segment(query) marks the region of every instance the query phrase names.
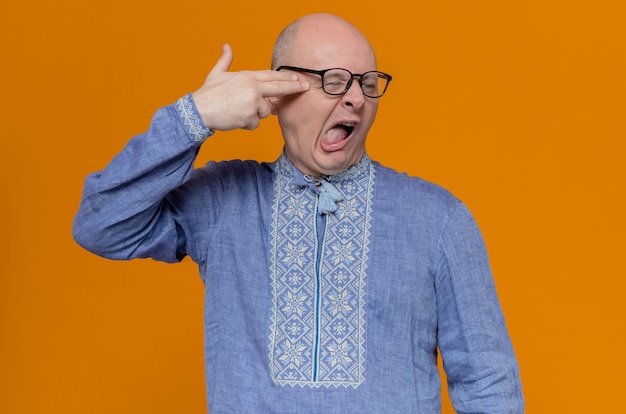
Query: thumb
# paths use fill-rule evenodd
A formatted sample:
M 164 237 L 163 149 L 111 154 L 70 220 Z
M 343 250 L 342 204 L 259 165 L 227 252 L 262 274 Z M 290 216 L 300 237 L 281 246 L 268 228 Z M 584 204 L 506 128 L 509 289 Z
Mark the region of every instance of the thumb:
M 227 72 L 230 67 L 232 63 L 233 58 L 233 54 L 231 46 L 225 43 L 222 48 L 222 54 L 213 68 L 210 73 L 221 72 Z

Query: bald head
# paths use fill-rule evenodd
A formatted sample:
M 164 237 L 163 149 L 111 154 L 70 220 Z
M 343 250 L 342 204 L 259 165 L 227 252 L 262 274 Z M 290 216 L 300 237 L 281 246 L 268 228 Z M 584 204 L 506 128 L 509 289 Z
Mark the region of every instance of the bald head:
M 297 55 L 303 55 L 319 53 L 324 53 L 324 49 L 331 45 L 335 48 L 342 48 L 345 41 L 345 48 L 351 47 L 347 40 L 358 39 L 362 44 L 362 48 L 375 61 L 374 52 L 366 37 L 353 25 L 340 17 L 330 14 L 319 13 L 305 16 L 289 24 L 280 34 L 275 44 L 272 57 L 271 68 L 275 69 L 281 65 L 294 65 L 299 63 L 294 61 Z

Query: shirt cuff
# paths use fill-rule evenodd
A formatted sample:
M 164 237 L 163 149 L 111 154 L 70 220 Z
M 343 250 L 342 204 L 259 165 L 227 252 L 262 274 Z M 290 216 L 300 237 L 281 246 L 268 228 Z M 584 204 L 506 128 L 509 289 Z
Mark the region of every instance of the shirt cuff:
M 191 94 L 187 94 L 179 99 L 174 105 L 183 122 L 183 124 L 187 132 L 192 138 L 194 142 L 201 142 L 213 135 L 214 132 L 204 125 Z

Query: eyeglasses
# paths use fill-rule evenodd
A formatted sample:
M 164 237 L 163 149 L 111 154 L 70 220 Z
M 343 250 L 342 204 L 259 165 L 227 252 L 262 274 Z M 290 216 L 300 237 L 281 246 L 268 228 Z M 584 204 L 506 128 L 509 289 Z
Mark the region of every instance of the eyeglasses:
M 275 70 L 279 71 L 283 69 L 307 73 L 318 74 L 322 79 L 322 88 L 325 93 L 335 96 L 345 94 L 350 88 L 354 79 L 357 79 L 364 95 L 371 98 L 378 98 L 383 96 L 393 76 L 377 71 L 369 71 L 362 74 L 354 74 L 345 69 L 339 68 L 326 69 L 321 71 L 290 66 L 280 66 Z

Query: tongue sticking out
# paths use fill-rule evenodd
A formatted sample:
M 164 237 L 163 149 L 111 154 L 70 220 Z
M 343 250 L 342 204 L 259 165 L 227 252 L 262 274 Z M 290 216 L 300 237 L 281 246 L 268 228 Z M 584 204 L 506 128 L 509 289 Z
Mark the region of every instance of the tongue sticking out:
M 323 139 L 323 143 L 327 145 L 331 145 L 341 141 L 345 139 L 349 134 L 345 127 L 340 126 L 336 126 L 328 131 L 325 135 Z

